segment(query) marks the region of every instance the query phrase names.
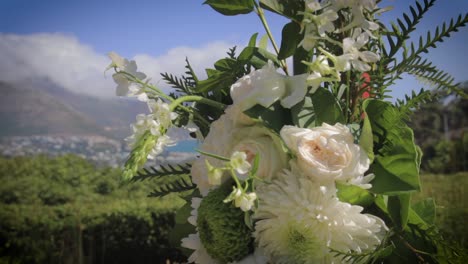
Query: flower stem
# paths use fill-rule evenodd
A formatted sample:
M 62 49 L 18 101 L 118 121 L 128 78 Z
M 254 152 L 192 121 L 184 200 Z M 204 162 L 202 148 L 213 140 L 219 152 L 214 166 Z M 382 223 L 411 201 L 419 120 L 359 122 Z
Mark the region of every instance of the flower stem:
M 226 105 L 203 97 L 202 96 L 188 95 L 189 96 L 184 96 L 180 97 L 177 99 L 172 101 L 170 105 L 170 111 L 174 111 L 174 109 L 178 107 L 184 105 L 180 105 L 184 102 L 190 101 L 194 101 L 198 102 L 223 110 L 225 109 Z
M 260 19 L 268 36 L 273 47 L 277 55 L 279 54 L 279 49 L 276 43 L 269 27 L 263 10 L 258 3 L 254 0 L 254 4 L 257 11 L 258 12 L 256 12 Z M 284 60 L 280 60 L 280 64 L 282 68 L 286 75 L 289 75 L 287 66 Z

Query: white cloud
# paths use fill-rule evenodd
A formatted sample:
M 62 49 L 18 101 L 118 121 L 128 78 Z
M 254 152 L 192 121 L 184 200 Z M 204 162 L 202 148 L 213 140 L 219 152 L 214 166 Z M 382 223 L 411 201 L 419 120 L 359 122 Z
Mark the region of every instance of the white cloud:
M 176 47 L 169 50 L 166 54 L 157 57 L 153 57 L 146 54 L 138 54 L 133 58 L 137 63 L 139 69 L 150 77 L 155 84 L 164 87 L 164 83 L 160 74 L 160 73 L 167 72 L 179 76 L 185 72 L 185 58 L 188 57 L 190 64 L 199 78 L 206 78 L 206 74 L 204 70 L 207 68 L 213 68 L 213 63 L 218 60 L 226 56 L 227 50 L 235 45 L 224 42 L 213 42 L 205 45 L 199 48 L 194 48 L 186 46 Z
M 0 80 L 7 81 L 19 81 L 23 79 L 31 79 L 39 77 L 46 77 L 57 84 L 75 92 L 102 97 L 110 97 L 115 96 L 115 85 L 112 80 L 110 70 L 104 78 L 104 70 L 110 62 L 106 55 L 97 53 L 93 48 L 80 42 L 76 37 L 59 33 L 40 33 L 28 35 L 0 34 Z M 162 87 L 167 87 L 164 82 L 159 82 L 161 72 L 167 72 L 179 75 L 184 73 L 185 57 L 189 57 L 190 62 L 200 76 L 205 76 L 204 69 L 211 66 L 218 59 L 224 57 L 226 51 L 234 45 L 224 42 L 213 42 L 198 48 L 185 46 L 172 48 L 163 55 L 155 57 L 143 53 L 134 56 L 140 71 L 146 73 L 148 77 L 151 77 L 153 82 Z

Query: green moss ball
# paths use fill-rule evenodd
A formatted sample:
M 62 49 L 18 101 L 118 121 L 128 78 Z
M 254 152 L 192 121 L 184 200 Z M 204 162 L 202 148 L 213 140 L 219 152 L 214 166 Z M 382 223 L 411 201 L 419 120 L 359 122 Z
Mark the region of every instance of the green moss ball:
M 236 208 L 232 203 L 224 203 L 223 201 L 229 194 L 232 190 L 230 184 L 225 184 L 219 188 L 211 191 L 202 201 L 198 210 L 197 225 L 201 241 L 211 257 L 224 263 L 237 261 L 253 252 L 253 238 L 250 230 L 246 225 L 244 221 L 244 213 L 240 208 Z

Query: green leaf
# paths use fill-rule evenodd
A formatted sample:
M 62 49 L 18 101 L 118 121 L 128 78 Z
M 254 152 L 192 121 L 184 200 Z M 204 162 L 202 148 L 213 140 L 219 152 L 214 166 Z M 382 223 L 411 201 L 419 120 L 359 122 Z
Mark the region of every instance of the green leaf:
M 366 116 L 363 121 L 362 131 L 361 132 L 359 140 L 359 144 L 365 152 L 366 152 L 371 164 L 373 164 L 372 163 L 374 159 L 374 154 L 373 150 L 374 146 L 373 143 L 373 139 L 372 128 L 369 119 L 366 114 Z
M 289 118 L 290 114 L 288 110 L 282 107 L 279 102 L 275 102 L 274 104 L 267 108 L 266 108 L 258 104 L 247 110 L 243 112 L 251 118 L 261 121 L 266 127 L 275 130 L 273 131 L 279 132 L 284 125 L 290 125 Z
M 303 63 L 302 61 L 309 61 L 310 57 L 307 51 L 301 47 L 298 47 L 296 50 L 294 55 L 293 56 L 293 67 L 294 75 L 297 75 L 305 73 L 308 71 L 308 66 Z
M 305 10 L 305 6 L 304 1 L 292 0 L 260 0 L 260 6 L 268 10 L 297 21 L 302 21 L 303 15 L 299 12 L 303 12 Z
M 212 74 L 208 79 L 200 81 L 197 84 L 197 88 L 196 88 L 198 92 L 206 92 L 215 90 L 219 90 L 226 87 L 231 85 L 234 81 L 234 77 L 230 74 L 226 72 L 221 72 L 217 72 Z
M 299 24 L 295 22 L 290 22 L 283 27 L 282 34 L 282 40 L 278 56 L 278 59 L 282 60 L 294 55 L 295 52 L 299 44 L 303 37 L 301 33 L 300 34 L 301 29 Z
M 401 116 L 395 107 L 390 104 L 391 103 L 375 100 L 366 100 L 363 105 L 370 122 L 373 135 L 375 159 L 370 169 L 375 174 L 375 178 L 372 182 L 373 186 L 371 190 L 376 193 L 391 195 L 403 194 L 407 192 L 420 190 L 419 167 L 419 162 L 420 156 L 414 142 L 414 138 L 412 130 L 403 122 Z
M 259 33 L 254 33 L 250 38 L 249 40 L 248 47 L 256 47 L 256 41 L 258 34 Z
M 291 108 L 292 119 L 295 126 L 297 126 L 303 128 L 311 128 L 316 126 L 315 123 L 315 118 L 316 120 L 314 109 L 312 102 L 312 96 L 308 95 L 300 102 Z
M 389 214 L 396 226 L 397 226 L 401 229 L 404 229 L 408 221 L 411 195 L 409 194 L 403 194 L 401 195 L 393 196 L 389 196 L 388 201 L 388 210 Z
M 262 49 L 266 50 L 268 45 L 268 35 L 266 34 L 262 36 L 258 44 L 258 47 Z
M 236 64 L 236 60 L 235 60 L 231 58 L 223 58 L 225 59 L 221 59 L 216 62 L 215 62 L 214 66 L 216 70 L 221 71 L 229 71 L 235 68 Z
M 413 205 L 412 206 L 412 210 L 410 210 L 410 215 L 409 222 L 412 223 L 417 224 L 421 224 L 422 222 L 421 221 L 428 225 L 433 225 L 435 222 L 436 212 L 434 199 L 430 198 L 423 200 Z
M 203 3 L 209 5 L 215 10 L 220 13 L 224 15 L 230 16 L 242 14 L 247 14 L 253 11 L 254 7 L 254 5 L 253 0 L 208 0 Z
M 296 126 L 310 128 L 317 126 L 319 126 L 323 123 L 327 123 L 333 125 L 338 122 L 340 123 L 344 123 L 344 118 L 342 114 L 341 109 L 339 105 L 336 101 L 332 93 L 327 90 L 323 88 L 319 88 L 316 92 L 312 94 L 308 94 L 305 99 L 293 107 L 291 110 L 293 122 Z
M 361 188 L 357 186 L 338 183 L 337 184 L 337 195 L 340 201 L 349 203 L 355 205 L 359 205 L 363 207 L 366 207 L 370 205 L 374 202 L 375 197 L 367 190 Z
M 280 63 L 275 55 L 263 49 L 256 47 L 247 47 L 239 54 L 238 59 L 239 61 L 246 64 L 250 64 L 257 69 L 261 68 L 270 60 L 274 63 L 276 67 L 280 67 Z

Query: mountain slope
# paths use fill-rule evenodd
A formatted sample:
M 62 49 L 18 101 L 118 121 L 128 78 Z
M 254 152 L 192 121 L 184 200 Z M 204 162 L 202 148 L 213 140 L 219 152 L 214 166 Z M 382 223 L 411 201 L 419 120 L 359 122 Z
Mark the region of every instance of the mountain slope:
M 115 97 L 107 99 L 99 98 L 76 93 L 65 89 L 59 86 L 47 79 L 35 79 L 31 80 L 24 80 L 21 82 L 15 83 L 15 87 L 21 87 L 44 92 L 52 96 L 72 109 L 94 120 L 100 126 L 104 128 L 115 138 L 121 139 L 131 134 L 130 126 L 135 120 L 135 116 L 140 113 L 147 113 L 148 111 L 146 104 L 135 100 L 130 100 L 127 98 L 121 98 Z
M 0 132 L 0 136 L 22 136 L 52 134 L 67 134 L 82 135 L 86 134 L 99 135 L 107 135 L 108 133 L 94 120 L 88 116 L 75 110 L 58 99 L 45 92 L 35 89 L 24 88 L 1 82 L 0 83 L 0 119 L 1 125 Z

